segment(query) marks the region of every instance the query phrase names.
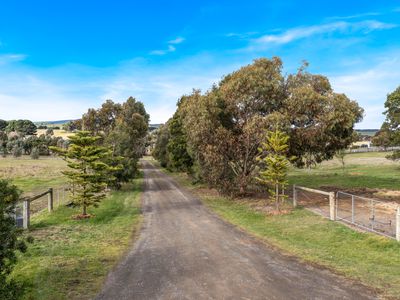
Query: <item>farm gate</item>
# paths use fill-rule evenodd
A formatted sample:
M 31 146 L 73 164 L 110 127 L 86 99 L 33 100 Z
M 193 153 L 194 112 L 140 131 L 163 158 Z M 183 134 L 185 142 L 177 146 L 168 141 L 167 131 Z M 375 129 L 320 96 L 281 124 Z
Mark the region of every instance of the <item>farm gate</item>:
M 338 220 L 351 224 L 369 231 L 393 238 L 396 238 L 396 228 L 397 208 L 391 203 L 363 197 L 340 191 L 336 192 L 336 215 Z
M 318 214 L 331 219 L 343 222 L 350 225 L 385 236 L 396 239 L 400 242 L 400 206 L 390 203 L 347 193 L 341 191 L 335 192 L 329 192 L 293 185 L 293 207 L 299 205 Z

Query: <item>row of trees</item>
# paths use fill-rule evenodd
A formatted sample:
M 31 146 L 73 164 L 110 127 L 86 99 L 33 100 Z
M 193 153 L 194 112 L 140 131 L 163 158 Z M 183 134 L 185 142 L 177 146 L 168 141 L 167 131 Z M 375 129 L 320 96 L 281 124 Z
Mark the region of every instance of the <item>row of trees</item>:
M 110 165 L 121 165 L 122 167 L 115 175 L 118 182 L 125 182 L 135 177 L 137 173 L 137 164 L 139 159 L 143 154 L 145 150 L 146 136 L 148 131 L 149 117 L 142 102 L 138 101 L 131 96 L 127 101 L 121 104 L 108 100 L 98 109 L 89 109 L 82 117 L 82 119 L 74 122 L 82 125 L 81 129 L 89 132 L 94 136 L 100 136 L 101 138 L 97 143 L 111 150 Z
M 18 157 L 24 154 L 29 155 L 33 158 L 39 158 L 39 155 L 50 155 L 50 151 L 49 148 L 53 146 L 57 146 L 65 148 L 68 142 L 60 137 L 55 137 L 52 129 L 48 129 L 44 135 L 37 136 L 37 129 L 34 123 L 28 120 L 20 120 L 8 121 L 0 120 L 0 153 L 3 157 L 9 155 L 13 155 L 14 157 Z
M 372 143 L 377 146 L 380 146 L 386 148 L 392 146 L 400 146 L 400 86 L 392 92 L 388 94 L 385 102 L 385 106 L 386 110 L 384 114 L 386 118 L 382 125 L 380 129 L 375 135 L 372 140 Z M 393 151 L 395 152 L 387 157 L 390 159 L 396 160 L 400 159 L 400 151 Z
M 185 171 L 225 193 L 234 194 L 245 193 L 256 177 L 258 166 L 259 148 L 265 140 L 265 132 L 278 130 L 288 135 L 287 157 L 293 157 L 292 163 L 299 167 L 309 167 L 324 160 L 332 158 L 338 150 L 347 147 L 354 138 L 353 125 L 362 119 L 363 109 L 345 95 L 334 92 L 326 76 L 312 74 L 307 71 L 307 64 L 302 65 L 296 74 L 282 75 L 282 62 L 278 57 L 270 59 L 260 59 L 224 77 L 219 83 L 203 94 L 198 90 L 194 90 L 192 94 L 183 96 L 178 102 L 175 114 L 160 130 L 153 155 L 166 167 L 172 170 Z
M 1 120 L 0 118 L 0 131 L 8 133 L 13 132 L 17 133 L 20 136 L 35 135 L 37 131 L 37 127 L 36 126 L 32 121 L 28 120 L 13 120 L 9 121 Z

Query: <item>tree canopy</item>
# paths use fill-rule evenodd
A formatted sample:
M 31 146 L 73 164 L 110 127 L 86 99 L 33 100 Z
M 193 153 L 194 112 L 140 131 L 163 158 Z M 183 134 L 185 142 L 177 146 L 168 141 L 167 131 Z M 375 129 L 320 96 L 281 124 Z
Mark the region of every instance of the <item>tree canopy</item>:
M 384 105 L 385 105 L 386 110 L 384 113 L 386 116 L 386 120 L 382 125 L 380 129 L 375 136 L 373 141 L 379 145 L 386 147 L 392 145 L 396 145 L 396 146 L 400 144 L 400 85 L 393 92 L 388 94 Z M 400 151 L 396 150 L 392 154 L 387 156 L 388 159 L 396 160 L 400 160 Z
M 149 115 L 147 113 L 142 102 L 138 101 L 134 97 L 129 97 L 125 102 L 121 104 L 108 100 L 98 109 L 90 108 L 87 113 L 82 116 L 81 127 L 93 135 L 98 135 L 103 138 L 97 142 L 105 146 L 111 148 L 112 154 L 108 162 L 112 166 L 122 165 L 122 168 L 118 168 L 114 175 L 117 179 L 117 188 L 120 184 L 119 183 L 128 181 L 133 178 L 137 173 L 137 163 L 139 159 L 145 151 L 146 137 L 148 130 Z
M 28 120 L 12 120 L 7 123 L 7 128 L 6 126 L 5 131 L 10 132 L 15 132 L 23 136 L 30 135 L 35 135 L 37 131 L 37 127 L 36 126 L 32 121 Z
M 352 141 L 354 124 L 362 119 L 363 111 L 356 102 L 351 100 L 343 94 L 335 93 L 326 77 L 309 73 L 306 65 L 301 66 L 297 73 L 286 76 L 282 75 L 282 61 L 276 57 L 271 59 L 261 58 L 224 77 L 219 83 L 203 94 L 197 90 L 180 101 L 175 115 L 166 125 L 168 129 L 168 143 L 158 143 L 158 147 L 165 145 L 167 149 L 155 149 L 155 153 L 167 153 L 170 165 L 175 165 L 178 159 L 173 153 L 182 153 L 179 158 L 189 155 L 199 177 L 209 184 L 229 193 L 243 193 L 252 182 L 257 165 L 256 158 L 265 130 L 281 130 L 289 136 L 289 144 L 288 155 L 296 157 L 293 163 L 300 167 L 312 165 L 333 157 L 337 150 L 347 147 Z M 173 128 L 182 123 L 178 131 Z M 180 143 L 173 142 L 177 137 Z M 186 151 L 181 150 L 186 144 Z M 165 133 L 162 138 L 166 139 Z

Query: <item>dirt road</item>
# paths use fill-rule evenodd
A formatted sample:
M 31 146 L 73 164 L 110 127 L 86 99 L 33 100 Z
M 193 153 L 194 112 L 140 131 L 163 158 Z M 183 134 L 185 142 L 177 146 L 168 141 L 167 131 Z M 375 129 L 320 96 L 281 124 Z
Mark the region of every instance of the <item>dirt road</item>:
M 221 220 L 208 211 L 198 200 L 182 189 L 169 177 L 153 166 L 150 162 L 144 161 L 145 185 L 144 200 L 144 225 L 139 239 L 126 257 L 114 271 L 110 273 L 103 289 L 96 299 L 278 299 L 375 299 L 374 295 L 364 287 L 350 282 L 325 270 L 310 266 L 294 259 L 283 256 L 260 242 Z

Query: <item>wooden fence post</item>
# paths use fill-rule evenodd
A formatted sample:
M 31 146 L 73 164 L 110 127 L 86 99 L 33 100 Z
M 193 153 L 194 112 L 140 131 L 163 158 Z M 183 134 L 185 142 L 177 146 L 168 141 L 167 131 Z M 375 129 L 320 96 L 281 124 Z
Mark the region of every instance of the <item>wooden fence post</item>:
M 297 206 L 297 198 L 296 185 L 293 185 L 293 207 L 296 208 Z
M 396 220 L 396 240 L 400 242 L 400 207 L 399 205 L 397 209 Z
M 329 194 L 329 198 L 330 214 L 330 220 L 334 221 L 336 220 L 335 207 L 335 194 L 334 192 L 330 192 Z
M 50 188 L 48 192 L 48 211 L 51 212 L 53 211 L 53 188 Z
M 30 224 L 30 201 L 28 200 L 24 200 L 23 203 L 23 227 L 24 229 L 28 229 Z

